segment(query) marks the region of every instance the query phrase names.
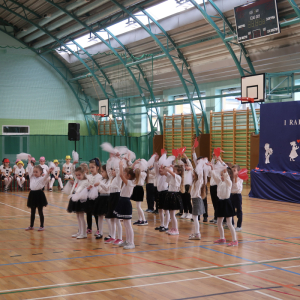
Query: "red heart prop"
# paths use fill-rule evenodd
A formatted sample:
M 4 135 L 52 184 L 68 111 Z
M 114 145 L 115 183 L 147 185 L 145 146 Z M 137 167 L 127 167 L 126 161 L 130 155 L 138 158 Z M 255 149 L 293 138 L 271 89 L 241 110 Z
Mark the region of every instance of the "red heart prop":
M 166 150 L 165 149 L 161 149 L 161 155 L 165 154 L 166 152 Z
M 185 153 L 186 149 L 186 147 L 181 148 L 177 149 L 178 150 L 178 154 L 184 155 L 183 154 Z
M 173 154 L 176 158 L 178 155 L 178 149 L 173 149 L 172 152 L 172 156 Z
M 243 180 L 245 181 L 248 180 L 248 170 L 245 168 L 244 168 L 240 170 L 238 174 L 238 177 Z
M 195 139 L 194 144 L 194 146 L 192 147 L 197 148 L 199 145 L 199 143 L 197 139 Z
M 220 148 L 215 148 L 214 151 L 215 156 L 218 157 L 220 156 L 221 150 Z
M 300 143 L 300 140 L 297 140 L 297 143 Z

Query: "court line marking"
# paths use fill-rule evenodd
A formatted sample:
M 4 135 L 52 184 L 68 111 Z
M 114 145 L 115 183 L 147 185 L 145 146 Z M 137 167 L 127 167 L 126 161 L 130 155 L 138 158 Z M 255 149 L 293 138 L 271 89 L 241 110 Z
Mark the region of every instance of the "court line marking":
M 166 284 L 173 283 L 184 282 L 197 280 L 208 279 L 214 277 L 218 277 L 216 278 L 227 276 L 240 275 L 240 273 L 230 273 L 228 274 L 218 275 L 219 277 L 210 275 L 205 277 L 191 278 L 186 279 L 169 281 L 156 283 L 139 285 L 124 287 L 116 288 L 106 289 L 91 291 L 76 293 L 68 294 L 64 294 L 52 296 L 41 297 L 37 298 L 31 298 L 26 300 L 37 300 L 55 298 L 62 297 L 62 298 L 70 296 L 79 295 L 83 295 L 108 291 L 113 291 L 125 289 L 137 288 L 150 286 Z M 283 299 L 272 297 L 273 298 L 278 300 L 282 300 Z M 231 283 L 232 282 L 224 280 L 227 282 Z M 270 295 L 264 294 L 268 296 Z
M 267 262 L 272 261 L 275 259 L 271 259 L 269 260 L 262 260 L 257 262 Z M 296 257 L 291 257 L 289 258 L 288 259 L 296 259 L 300 258 L 300 256 Z M 277 261 L 281 261 L 282 259 L 282 261 L 287 259 L 287 258 L 283 258 L 279 259 L 276 259 Z
M 30 214 L 30 212 L 26 211 L 21 209 L 7 204 L 2 202 L 0 202 L 0 204 L 8 206 L 16 209 L 27 213 Z
M 0 294 L 17 293 L 25 291 L 29 291 L 42 290 L 56 288 L 77 286 L 82 285 L 89 284 L 93 284 L 110 282 L 114 282 L 122 280 L 130 280 L 155 276 L 173 275 L 185 273 L 195 272 L 199 272 L 199 270 L 207 270 L 226 269 L 227 267 L 220 265 L 216 265 L 214 266 L 197 268 L 180 270 L 178 271 L 169 271 L 153 273 L 143 274 L 133 276 L 129 276 L 110 278 L 104 279 L 75 282 L 71 283 L 67 283 L 51 285 L 32 287 L 28 288 L 16 289 L 0 291 Z M 268 271 L 271 269 L 266 269 L 262 270 L 257 270 L 246 272 L 244 273 L 250 273 L 257 272 Z M 202 259 L 198 259 L 207 262 L 211 264 L 211 262 Z M 238 274 L 244 274 L 239 272 Z M 236 270 L 230 269 L 234 271 Z M 221 275 L 216 275 L 219 276 Z
M 247 289 L 247 290 L 251 288 L 242 285 L 238 283 L 227 280 L 214 275 L 212 275 L 208 273 L 202 271 L 198 272 L 201 273 L 207 276 L 208 275 L 210 275 L 211 278 L 215 278 L 225 282 L 230 283 L 237 286 Z M 278 300 L 283 300 L 280 298 L 278 298 L 267 294 L 259 291 L 254 291 L 257 293 L 261 294 L 270 298 L 271 298 Z

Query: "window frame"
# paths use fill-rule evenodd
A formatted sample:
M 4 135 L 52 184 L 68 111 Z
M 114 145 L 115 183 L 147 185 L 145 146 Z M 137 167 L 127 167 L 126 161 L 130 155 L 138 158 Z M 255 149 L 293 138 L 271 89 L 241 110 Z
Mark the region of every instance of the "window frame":
M 30 126 L 28 125 L 2 125 L 2 135 L 30 135 Z M 4 132 L 4 127 L 17 127 L 28 128 L 28 132 L 24 133 L 8 133 Z

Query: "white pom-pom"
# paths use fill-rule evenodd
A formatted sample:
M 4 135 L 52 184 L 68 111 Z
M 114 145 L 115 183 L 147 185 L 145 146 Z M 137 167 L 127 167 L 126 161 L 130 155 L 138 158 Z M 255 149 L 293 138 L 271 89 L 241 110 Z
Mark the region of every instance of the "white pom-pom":
M 78 162 L 79 160 L 79 154 L 75 151 L 73 149 L 72 154 L 73 162 L 76 161 Z
M 170 156 L 166 159 L 165 164 L 165 166 L 168 167 L 171 165 L 172 165 L 173 161 L 175 160 L 175 156 Z
M 91 200 L 95 200 L 98 196 L 98 187 L 93 187 L 89 190 L 88 194 L 88 198 Z
M 132 161 L 136 159 L 136 154 L 130 150 L 128 150 L 127 159 L 128 157 L 129 161 Z
M 118 146 L 114 148 L 115 152 L 117 152 L 122 156 L 127 154 L 128 150 L 129 149 L 125 146 Z
M 153 166 L 155 161 L 155 156 L 157 155 L 152 155 L 152 157 L 148 160 L 147 164 L 149 168 L 150 167 Z
M 107 152 L 115 154 L 116 152 L 116 151 L 110 143 L 106 142 L 104 143 L 102 143 L 101 146 L 102 150 Z
M 148 168 L 148 164 L 146 160 L 145 159 L 141 159 L 139 163 L 137 164 L 135 168 L 139 168 L 141 171 L 145 171 L 146 172 Z
M 54 163 L 53 162 L 49 162 L 49 169 L 53 168 L 54 169 L 56 167 Z
M 76 193 L 73 195 L 72 196 L 72 201 L 76 202 L 80 200 L 80 202 L 86 202 L 88 197 L 88 192 L 87 188 L 84 188 L 83 190 L 78 193 Z
M 28 160 L 28 156 L 32 156 L 30 154 L 24 153 L 19 153 L 21 154 L 17 154 L 16 158 L 23 161 L 24 160 Z
M 68 195 L 70 195 L 72 188 L 72 186 L 71 181 L 68 181 L 63 190 L 63 194 L 64 193 Z
M 158 162 L 160 166 L 165 166 L 165 162 L 167 158 L 166 152 L 165 154 L 163 154 L 160 158 Z

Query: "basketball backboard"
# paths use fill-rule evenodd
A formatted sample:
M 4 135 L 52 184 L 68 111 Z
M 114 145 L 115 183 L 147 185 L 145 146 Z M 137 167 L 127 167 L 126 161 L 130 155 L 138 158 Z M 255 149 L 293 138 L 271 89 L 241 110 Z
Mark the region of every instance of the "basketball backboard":
M 109 115 L 109 99 L 102 99 L 104 100 L 99 100 L 99 114 L 101 114 L 105 116 L 106 117 L 110 116 Z
M 253 98 L 255 103 L 256 102 L 264 102 L 265 100 L 265 74 L 263 73 L 264 74 L 253 75 L 241 77 L 241 96 L 246 98 Z M 242 101 L 242 103 L 247 103 L 247 101 Z

